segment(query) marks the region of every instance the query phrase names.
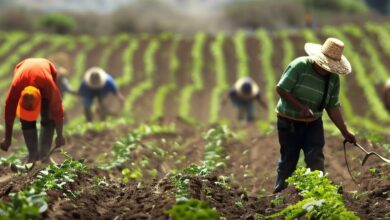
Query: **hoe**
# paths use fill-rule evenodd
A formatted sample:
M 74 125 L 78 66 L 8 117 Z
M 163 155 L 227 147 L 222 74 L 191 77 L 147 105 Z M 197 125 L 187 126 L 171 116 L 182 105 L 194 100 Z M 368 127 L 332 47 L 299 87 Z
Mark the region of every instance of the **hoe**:
M 385 158 L 377 153 L 372 151 L 370 152 L 365 149 L 365 148 L 360 145 L 356 143 L 353 144 L 353 145 L 358 148 L 365 153 L 365 157 L 363 158 L 361 166 L 365 166 L 364 165 L 369 157 L 373 155 L 377 156 L 380 159 L 386 163 L 390 163 L 390 160 L 386 158 Z M 346 163 L 348 170 L 349 173 L 355 183 L 357 183 L 357 182 L 353 176 L 352 176 L 347 159 L 346 150 L 346 143 L 349 141 L 345 140 L 344 140 L 343 144 L 344 148 L 344 154 Z

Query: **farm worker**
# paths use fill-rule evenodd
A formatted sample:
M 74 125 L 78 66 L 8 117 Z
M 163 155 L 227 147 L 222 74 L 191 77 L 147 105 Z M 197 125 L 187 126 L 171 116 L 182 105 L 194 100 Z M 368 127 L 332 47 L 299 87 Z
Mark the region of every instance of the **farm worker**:
M 61 93 L 61 94 L 63 98 L 65 93 L 69 93 L 77 96 L 77 92 L 73 89 L 68 80 L 68 78 L 69 74 L 67 69 L 70 65 L 70 60 L 68 54 L 67 54 L 63 52 L 59 52 L 49 56 L 48 59 L 49 60 L 54 64 L 57 70 L 57 83 Z
M 106 112 L 105 107 L 103 104 L 103 98 L 110 93 L 114 94 L 122 102 L 124 101 L 124 97 L 118 89 L 111 75 L 107 73 L 102 69 L 98 67 L 92 67 L 86 71 L 83 82 L 81 84 L 78 91 L 78 94 L 83 97 L 84 112 L 86 119 L 88 122 L 92 121 L 92 113 L 91 109 L 94 99 L 97 98 L 99 103 L 99 112 L 101 120 L 104 120 L 106 116 Z
M 390 112 L 390 79 L 388 79 L 385 84 L 384 89 L 383 96 L 384 104 L 388 112 Z
M 6 99 L 5 108 L 5 122 L 6 126 L 5 133 L 5 137 L 1 143 L 1 149 L 7 151 L 11 144 L 14 120 L 16 116 L 20 118 L 23 136 L 29 153 L 28 158 L 28 163 L 34 162 L 41 159 L 45 158 L 50 151 L 52 145 L 54 130 L 56 130 L 57 136 L 55 142 L 55 147 L 63 146 L 65 142 L 62 131 L 63 125 L 63 118 L 64 114 L 60 92 L 56 83 L 57 74 L 54 66 L 49 60 L 41 58 L 28 58 L 16 65 L 12 82 Z M 41 115 L 41 127 L 38 141 L 38 134 L 36 126 L 36 121 L 39 115 Z
M 249 122 L 254 120 L 254 101 L 257 101 L 262 107 L 266 108 L 266 104 L 261 98 L 259 88 L 257 84 L 249 77 L 243 77 L 236 81 L 232 88 L 228 91 L 228 96 L 230 100 L 237 110 L 238 119 L 241 121 L 245 121 Z
M 349 131 L 342 116 L 339 98 L 339 90 L 340 84 L 339 75 L 343 76 L 351 73 L 351 66 L 347 58 L 343 55 L 344 43 L 336 38 L 327 38 L 323 45 L 311 43 L 306 43 L 304 49 L 309 56 L 305 56 L 297 58 L 288 65 L 276 87 L 276 90 L 280 97 L 276 109 L 278 118 L 277 123 L 280 151 L 281 156 L 279 162 L 274 193 L 279 192 L 287 187 L 285 180 L 290 177 L 296 168 L 299 157 L 300 149 L 304 151 L 306 166 L 312 170 L 317 170 L 324 171 L 324 160 L 323 149 L 325 142 L 322 118 L 323 110 L 325 109 L 331 120 L 341 132 L 345 139 L 352 143 L 356 143 L 355 135 Z

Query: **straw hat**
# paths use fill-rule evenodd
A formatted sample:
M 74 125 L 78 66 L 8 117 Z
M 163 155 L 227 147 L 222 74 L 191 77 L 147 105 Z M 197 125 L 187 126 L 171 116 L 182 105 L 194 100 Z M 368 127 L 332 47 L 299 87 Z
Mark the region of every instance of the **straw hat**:
M 90 88 L 97 89 L 103 88 L 106 83 L 107 79 L 107 73 L 102 69 L 98 67 L 93 67 L 89 69 L 85 72 L 84 79 L 86 83 Z
M 39 90 L 35 87 L 31 86 L 26 86 L 23 90 L 19 99 L 17 108 L 16 113 L 16 114 L 19 118 L 24 120 L 27 121 L 36 121 L 41 111 L 41 95 Z
M 244 96 L 254 96 L 258 94 L 259 92 L 259 88 L 257 84 L 250 78 L 249 77 L 245 77 L 240 79 L 234 84 L 234 89 L 236 90 L 239 95 Z M 246 87 L 250 88 L 250 94 L 246 94 L 243 92 L 243 88 Z
M 319 44 L 310 43 L 306 43 L 304 47 L 306 53 L 310 56 L 313 61 L 327 71 L 341 75 L 345 75 L 351 73 L 352 70 L 350 62 L 347 59 L 343 54 L 344 44 L 341 40 L 334 38 L 327 38 L 323 45 Z

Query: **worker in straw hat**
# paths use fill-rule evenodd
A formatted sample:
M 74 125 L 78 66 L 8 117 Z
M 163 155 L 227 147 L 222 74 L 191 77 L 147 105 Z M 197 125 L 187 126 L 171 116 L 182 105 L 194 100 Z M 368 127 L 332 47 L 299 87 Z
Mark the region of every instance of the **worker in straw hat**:
M 254 102 L 257 101 L 262 107 L 266 108 L 265 102 L 261 99 L 260 92 L 258 85 L 249 77 L 243 77 L 236 81 L 232 88 L 228 91 L 228 97 L 237 110 L 238 119 L 241 121 L 245 121 L 249 122 L 254 120 L 255 116 L 255 109 Z M 225 105 L 226 101 L 224 99 L 222 105 Z
M 390 79 L 388 79 L 385 84 L 383 92 L 383 100 L 385 107 L 389 113 L 390 111 Z
M 278 135 L 279 139 L 281 156 L 279 162 L 274 193 L 279 192 L 287 187 L 285 180 L 295 171 L 301 149 L 304 151 L 306 166 L 312 170 L 317 170 L 324 171 L 324 160 L 323 149 L 325 142 L 322 118 L 323 110 L 326 110 L 330 118 L 340 131 L 344 138 L 350 142 L 355 143 L 356 141 L 355 135 L 349 131 L 342 116 L 340 108 L 339 93 L 340 84 L 339 75 L 343 76 L 351 73 L 351 66 L 347 58 L 343 55 L 344 43 L 336 38 L 327 38 L 323 45 L 311 43 L 306 43 L 304 49 L 309 56 L 299 57 L 292 61 L 285 70 L 281 78 L 276 87 L 276 90 L 280 97 L 276 107 Z
M 14 120 L 16 116 L 20 118 L 23 136 L 29 153 L 27 162 L 33 162 L 45 158 L 50 151 L 52 145 L 54 130 L 56 130 L 57 136 L 55 142 L 55 147 L 62 146 L 65 142 L 62 132 L 64 112 L 60 93 L 56 83 L 57 74 L 54 65 L 48 60 L 41 58 L 30 58 L 24 60 L 15 66 L 14 75 L 6 100 L 5 107 L 5 125 L 6 123 L 5 137 L 1 143 L 1 149 L 7 151 L 11 144 Z M 38 132 L 36 126 L 36 121 L 39 115 L 41 115 L 41 128 L 38 141 Z
M 105 107 L 103 104 L 103 98 L 109 94 L 114 94 L 122 102 L 124 101 L 124 97 L 118 89 L 111 75 L 107 73 L 102 69 L 98 67 L 92 67 L 86 71 L 83 81 L 79 87 L 78 94 L 83 97 L 84 112 L 86 119 L 88 122 L 92 121 L 92 110 L 91 110 L 94 98 L 97 98 L 99 103 L 99 111 L 100 117 L 103 121 L 106 116 L 106 112 Z

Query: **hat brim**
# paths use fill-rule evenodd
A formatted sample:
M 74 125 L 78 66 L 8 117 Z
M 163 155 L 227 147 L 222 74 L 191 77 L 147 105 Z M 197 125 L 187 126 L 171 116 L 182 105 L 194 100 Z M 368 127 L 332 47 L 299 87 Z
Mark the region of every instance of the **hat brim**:
M 346 75 L 351 73 L 352 72 L 352 68 L 350 63 L 347 58 L 343 55 L 342 56 L 340 60 L 335 60 L 330 58 L 323 54 L 321 50 L 322 46 L 323 45 L 311 43 L 305 43 L 304 48 L 305 52 L 310 56 L 313 61 L 327 71 L 341 75 Z
M 257 84 L 251 79 L 246 77 L 240 79 L 234 84 L 234 88 L 240 95 L 244 95 L 246 94 L 242 94 L 241 88 L 244 83 L 249 81 L 250 82 L 252 86 L 252 90 L 250 96 L 254 96 L 258 94 L 259 92 L 259 88 Z
M 36 121 L 41 111 L 41 101 L 39 101 L 37 107 L 33 110 L 32 111 L 24 109 L 21 105 L 21 98 L 20 98 L 18 103 L 16 111 L 16 115 L 21 119 L 27 121 Z
M 102 69 L 98 67 L 93 67 L 89 69 L 88 69 L 85 74 L 84 79 L 87 85 L 91 88 L 96 89 L 100 89 L 104 87 L 106 83 L 107 79 L 107 75 L 105 71 Z M 93 73 L 97 73 L 99 74 L 101 79 L 102 79 L 99 83 L 99 84 L 92 83 L 91 78 L 91 74 Z

